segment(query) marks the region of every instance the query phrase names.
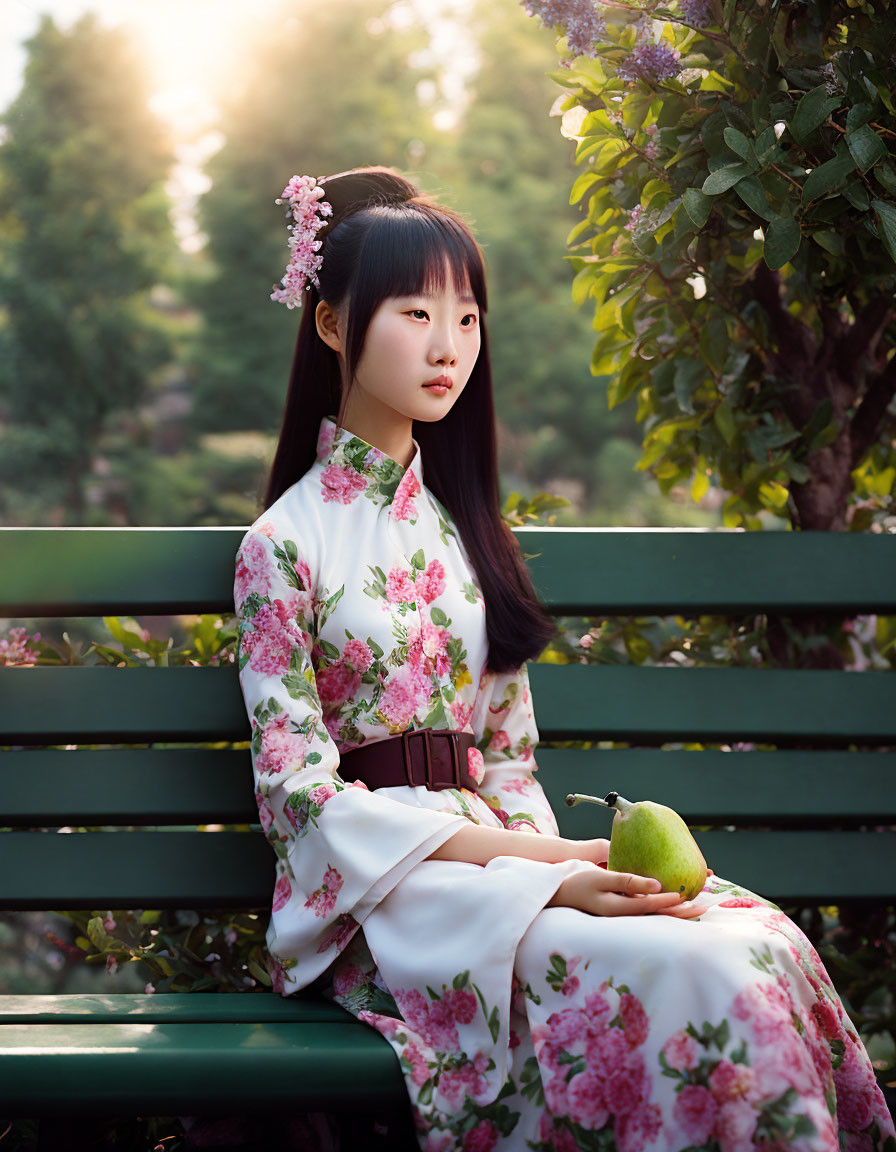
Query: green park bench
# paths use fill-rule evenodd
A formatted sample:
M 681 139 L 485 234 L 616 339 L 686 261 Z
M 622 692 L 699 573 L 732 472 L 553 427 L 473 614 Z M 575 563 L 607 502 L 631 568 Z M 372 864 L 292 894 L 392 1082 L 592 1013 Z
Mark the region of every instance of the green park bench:
M 890 672 L 537 663 L 529 666 L 541 742 L 625 742 L 628 748 L 540 748 L 539 775 L 567 836 L 609 835 L 609 814 L 592 806 L 565 807 L 566 793 L 620 791 L 631 800 L 648 798 L 671 805 L 690 823 L 713 870 L 775 901 L 818 903 L 896 900 L 896 679 Z M 126 745 L 248 741 L 249 724 L 234 665 L 228 667 L 120 668 L 36 666 L 0 669 L 0 909 L 270 909 L 275 859 L 257 821 L 249 750 L 192 747 L 130 748 Z M 384 1038 L 332 1003 L 255 991 L 245 993 L 0 995 L 0 1118 L 44 1118 L 195 1115 L 323 1110 L 349 1114 L 390 1111 L 410 1122 L 398 1060 Z M 820 533 L 525 528 L 516 530 L 540 596 L 553 614 L 567 616 L 743 614 L 896 614 L 896 535 Z M 0 528 L 0 618 L 39 618 L 232 612 L 234 559 L 244 528 Z M 764 750 L 690 750 L 698 742 L 762 744 Z M 43 831 L 64 826 L 118 829 L 51 835 Z M 203 832 L 195 825 L 212 823 L 252 828 Z M 51 745 L 121 745 L 66 751 Z

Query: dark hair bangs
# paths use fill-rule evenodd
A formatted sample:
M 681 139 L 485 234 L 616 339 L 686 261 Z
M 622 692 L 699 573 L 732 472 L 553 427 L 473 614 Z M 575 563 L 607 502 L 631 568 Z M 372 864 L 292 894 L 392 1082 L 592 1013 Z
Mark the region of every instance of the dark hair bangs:
M 371 207 L 362 214 L 369 219 L 349 289 L 348 329 L 346 343 L 346 367 L 349 380 L 353 379 L 355 366 L 360 357 L 366 332 L 373 315 L 384 299 L 446 289 L 449 267 L 455 290 L 460 294 L 470 289 L 482 313 L 488 310 L 483 262 L 479 248 L 462 224 L 443 211 L 432 211 L 426 205 L 408 204 L 395 208 Z

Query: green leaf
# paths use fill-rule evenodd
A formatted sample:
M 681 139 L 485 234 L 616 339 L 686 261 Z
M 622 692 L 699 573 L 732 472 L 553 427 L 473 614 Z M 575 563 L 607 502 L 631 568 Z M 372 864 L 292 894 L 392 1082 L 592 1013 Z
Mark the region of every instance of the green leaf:
M 840 188 L 855 170 L 855 165 L 851 156 L 848 154 L 835 157 L 811 171 L 808 175 L 803 185 L 802 196 L 803 203 L 808 204 L 810 201 Z
M 713 368 L 720 372 L 724 370 L 730 344 L 726 321 L 723 313 L 717 310 L 711 313 L 706 323 L 702 325 L 700 336 L 700 348 L 702 356 Z
M 854 207 L 860 211 L 868 211 L 870 204 L 870 199 L 867 191 L 863 184 L 857 179 L 847 183 L 841 191 L 842 196 Z
M 785 486 L 776 481 L 767 481 L 759 485 L 759 494 L 762 504 L 770 510 L 778 512 L 786 507 L 789 493 Z
M 863 174 L 879 160 L 888 154 L 886 145 L 878 134 L 866 123 L 855 130 L 846 134 L 846 143 L 858 169 Z
M 447 626 L 449 619 L 443 610 L 437 606 L 433 606 L 431 610 L 431 616 L 433 623 L 439 626 Z
M 747 205 L 758 215 L 767 220 L 772 220 L 775 215 L 769 204 L 765 191 L 759 179 L 755 176 L 748 176 L 737 182 L 734 186 L 734 190 Z
M 753 143 L 744 133 L 733 127 L 725 127 L 723 134 L 725 142 L 732 151 L 746 161 L 753 170 L 759 167 Z
M 826 85 L 822 84 L 808 92 L 800 99 L 793 116 L 788 123 L 788 128 L 798 143 L 803 143 L 812 132 L 827 120 L 830 114 L 841 106 L 842 97 L 828 96 Z
M 889 161 L 875 167 L 873 174 L 885 191 L 896 195 L 896 167 Z
M 768 125 L 758 133 L 754 146 L 756 157 L 760 165 L 765 164 L 771 154 L 778 146 L 777 136 L 773 125 Z
M 892 259 L 896 262 L 896 209 L 892 205 L 877 199 L 871 200 L 871 206 L 875 214 L 881 238 Z
M 706 377 L 706 370 L 702 362 L 689 358 L 676 360 L 673 382 L 673 387 L 676 399 L 680 408 L 687 413 L 692 415 L 695 411 L 693 404 L 693 394 Z
M 693 188 L 688 188 L 683 195 L 683 202 L 687 215 L 697 228 L 702 228 L 709 216 L 713 203 L 712 198 L 700 190 Z
M 763 252 L 764 260 L 770 269 L 778 269 L 791 260 L 799 249 L 801 238 L 801 231 L 798 223 L 793 219 L 776 216 L 772 220 L 766 231 Z
M 589 189 L 598 182 L 599 177 L 595 172 L 589 171 L 580 174 L 575 181 L 570 192 L 569 203 L 571 205 L 578 203 Z
M 702 192 L 707 195 L 714 196 L 725 192 L 744 177 L 750 175 L 752 171 L 749 165 L 744 163 L 726 165 L 711 173 L 703 183 Z
M 737 431 L 732 408 L 727 402 L 723 401 L 717 405 L 715 410 L 713 419 L 716 426 L 726 442 L 729 446 L 733 444 Z
M 853 132 L 858 128 L 869 120 L 873 112 L 873 107 L 870 103 L 860 102 L 851 107 L 848 112 L 846 120 L 846 128 L 847 132 Z

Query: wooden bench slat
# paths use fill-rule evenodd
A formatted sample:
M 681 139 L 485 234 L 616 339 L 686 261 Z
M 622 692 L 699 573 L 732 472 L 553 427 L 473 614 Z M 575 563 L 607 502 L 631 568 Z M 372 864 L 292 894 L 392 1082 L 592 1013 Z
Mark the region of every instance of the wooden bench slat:
M 99 1019 L 87 1024 L 7 1024 L 0 1026 L 0 1074 L 3 1082 L 3 1116 L 128 1114 L 136 1103 L 143 1114 L 194 1115 L 217 1112 L 248 1111 L 306 1108 L 362 1111 L 383 1106 L 407 1107 L 407 1097 L 397 1057 L 388 1042 L 372 1028 L 359 1022 L 315 1024 L 275 1023 L 106 1023 Z
M 746 751 L 742 752 L 639 749 L 588 750 L 539 748 L 536 752 L 539 779 L 567 837 L 576 838 L 610 834 L 593 832 L 595 817 L 605 816 L 609 828 L 612 814 L 587 803 L 569 809 L 564 801 L 570 791 L 603 796 L 613 789 L 632 801 L 648 799 L 671 806 L 690 824 L 779 824 L 796 825 L 825 822 L 836 825 L 862 822 L 874 825 L 896 824 L 896 753 L 831 750 Z
M 0 907 L 22 910 L 94 908 L 254 908 L 267 913 L 273 888 L 274 856 L 260 832 L 223 832 L 217 833 L 132 831 L 60 834 L 9 831 L 0 838 Z M 896 899 L 896 832 L 739 830 L 735 833 L 718 830 L 693 832 L 709 865 L 718 874 L 778 902 L 791 899 L 832 903 L 840 899 Z
M 703 612 L 896 612 L 896 536 L 870 533 L 762 532 L 687 529 L 515 528 L 541 599 L 558 615 Z M 247 528 L 208 526 L 200 528 L 0 528 L 0 616 L 151 614 L 231 612 L 235 553 Z
M 90 993 L 0 995 L 0 1024 L 53 1024 L 88 1023 L 98 1018 L 109 1024 L 127 1022 L 150 1023 L 354 1023 L 354 1017 L 339 1005 L 322 999 L 293 996 L 285 997 L 266 990 L 241 994 L 204 992 L 152 994 Z
M 896 612 L 896 537 L 879 534 L 769 531 L 763 532 L 686 529 L 523 528 L 514 529 L 540 596 L 559 615 L 596 615 L 770 612 L 798 614 L 817 611 Z
M 737 668 L 683 668 L 533 663 L 529 670 L 541 740 L 617 739 L 651 743 L 682 740 L 835 743 L 896 744 L 896 677 L 891 672 L 848 672 Z M 0 668 L 0 730 L 8 744 L 117 743 L 216 741 L 238 742 L 250 739 L 249 723 L 235 668 L 184 667 L 162 668 L 44 667 Z
M 541 740 L 611 739 L 653 743 L 688 740 L 832 743 L 896 743 L 896 676 L 889 672 L 847 672 L 749 668 L 684 668 L 596 665 L 557 665 L 534 663 L 529 668 L 537 724 Z
M 649 798 L 672 806 L 690 823 L 808 824 L 813 823 L 896 823 L 896 753 L 829 750 L 743 751 L 631 749 L 557 749 L 538 747 L 539 779 L 570 837 L 587 836 L 597 810 L 592 807 L 565 808 L 565 796 L 572 791 L 602 795 L 614 789 L 632 800 Z M 244 749 L 158 748 L 93 750 L 32 749 L 16 753 L 0 751 L 0 824 L 7 827 L 35 827 L 122 825 L 257 824 L 259 817 L 253 796 L 250 752 Z

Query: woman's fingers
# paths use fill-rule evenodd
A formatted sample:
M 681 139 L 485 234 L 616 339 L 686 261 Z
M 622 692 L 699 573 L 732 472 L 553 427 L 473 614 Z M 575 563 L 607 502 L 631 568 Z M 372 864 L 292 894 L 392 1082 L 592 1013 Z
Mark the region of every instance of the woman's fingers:
M 681 901 L 678 893 L 668 893 L 664 892 L 634 897 L 628 896 L 613 892 L 603 893 L 600 899 L 603 906 L 602 915 L 640 915 L 656 913 L 676 907 Z
M 630 896 L 638 894 L 653 894 L 659 891 L 659 881 L 651 877 L 635 874 L 606 870 L 602 870 L 602 881 L 601 886 L 604 890 L 623 893 Z

